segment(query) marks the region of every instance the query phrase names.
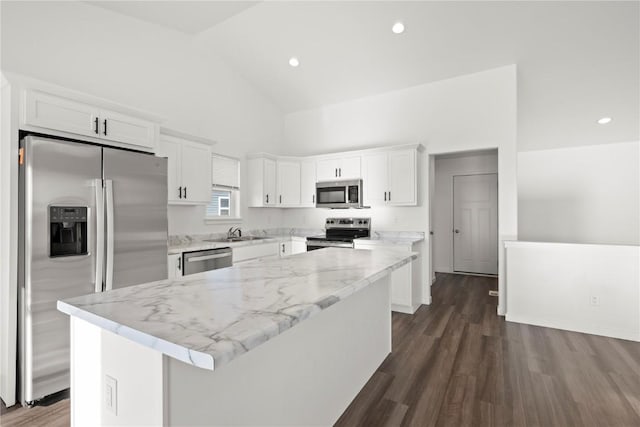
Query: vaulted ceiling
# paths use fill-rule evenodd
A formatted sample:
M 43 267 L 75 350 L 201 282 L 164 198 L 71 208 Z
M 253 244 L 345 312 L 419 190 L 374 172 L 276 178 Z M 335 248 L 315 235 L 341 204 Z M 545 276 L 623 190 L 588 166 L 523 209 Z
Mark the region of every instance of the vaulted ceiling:
M 531 140 L 545 138 L 558 127 L 577 126 L 587 132 L 605 132 L 593 124 L 601 116 L 612 116 L 614 120 L 607 130 L 609 141 L 639 139 L 640 93 L 640 2 L 632 2 L 561 2 L 353 1 L 188 2 L 98 2 L 99 6 L 190 34 L 195 42 L 224 57 L 233 67 L 286 113 L 381 93 L 515 63 L 518 67 L 518 98 L 519 132 Z M 402 34 L 392 34 L 391 25 L 402 20 L 407 30 Z M 287 60 L 295 55 L 301 66 L 290 67 Z

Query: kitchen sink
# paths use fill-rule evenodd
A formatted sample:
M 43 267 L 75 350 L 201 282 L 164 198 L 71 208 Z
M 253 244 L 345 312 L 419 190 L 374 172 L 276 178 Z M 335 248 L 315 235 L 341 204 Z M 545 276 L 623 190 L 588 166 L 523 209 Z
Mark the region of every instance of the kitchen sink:
M 221 243 L 232 242 L 239 242 L 246 241 L 261 240 L 266 239 L 266 237 L 250 236 L 245 236 L 241 237 L 224 238 L 214 239 L 205 239 L 202 241 L 209 242 Z

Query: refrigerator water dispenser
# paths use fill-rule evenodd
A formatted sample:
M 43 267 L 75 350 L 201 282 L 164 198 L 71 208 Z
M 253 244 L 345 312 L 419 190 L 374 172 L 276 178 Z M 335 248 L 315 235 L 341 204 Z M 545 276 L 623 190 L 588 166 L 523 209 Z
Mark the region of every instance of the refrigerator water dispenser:
M 87 255 L 87 207 L 49 206 L 49 213 L 50 232 L 49 241 L 49 257 L 55 257 L 81 255 Z

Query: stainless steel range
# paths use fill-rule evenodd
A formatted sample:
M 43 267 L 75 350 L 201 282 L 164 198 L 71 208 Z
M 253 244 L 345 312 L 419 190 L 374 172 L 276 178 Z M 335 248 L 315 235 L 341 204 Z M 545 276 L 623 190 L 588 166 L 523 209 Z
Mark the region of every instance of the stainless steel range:
M 326 236 L 315 236 L 307 238 L 307 251 L 310 251 L 327 247 L 331 247 L 354 248 L 354 238 L 370 237 L 370 232 L 371 218 L 327 218 L 325 224 Z

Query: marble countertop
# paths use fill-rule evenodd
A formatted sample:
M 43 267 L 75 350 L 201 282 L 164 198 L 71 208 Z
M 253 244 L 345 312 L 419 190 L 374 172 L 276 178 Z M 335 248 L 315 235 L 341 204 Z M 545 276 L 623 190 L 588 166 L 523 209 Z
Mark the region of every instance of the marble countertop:
M 268 237 L 260 239 L 234 242 L 210 242 L 202 240 L 196 240 L 178 244 L 168 245 L 168 254 L 179 254 L 185 252 L 204 250 L 226 247 L 232 247 L 230 248 L 238 247 L 271 243 L 279 243 L 283 237 Z
M 211 370 L 225 364 L 383 277 L 387 274 L 417 258 L 417 253 L 397 253 L 393 251 L 375 251 L 334 248 L 327 248 L 278 259 L 252 261 L 236 266 L 192 275 L 174 280 L 165 280 L 83 296 L 58 302 L 58 310 L 91 323 L 189 364 Z
M 324 235 L 324 230 L 310 230 L 282 229 L 280 234 L 271 234 L 264 231 L 249 234 L 252 235 L 257 235 L 262 238 L 258 240 L 235 242 L 209 242 L 205 241 L 199 236 L 184 236 L 169 244 L 168 251 L 169 254 L 179 254 L 183 252 L 211 249 L 223 247 L 237 247 L 260 244 L 271 243 L 278 243 L 285 239 L 305 239 L 310 236 Z M 407 245 L 420 242 L 424 240 L 424 232 L 401 232 L 373 231 L 371 237 L 355 239 L 358 241 L 372 244 L 393 245 Z

